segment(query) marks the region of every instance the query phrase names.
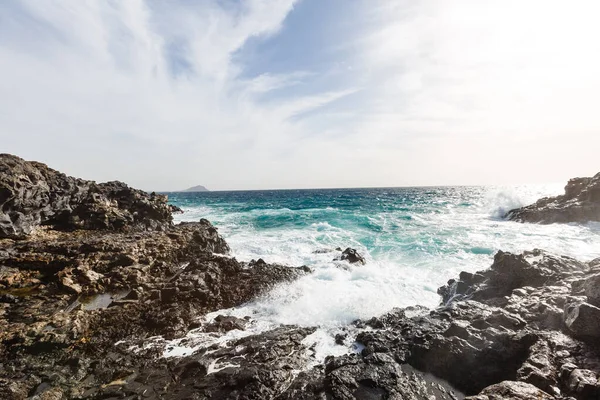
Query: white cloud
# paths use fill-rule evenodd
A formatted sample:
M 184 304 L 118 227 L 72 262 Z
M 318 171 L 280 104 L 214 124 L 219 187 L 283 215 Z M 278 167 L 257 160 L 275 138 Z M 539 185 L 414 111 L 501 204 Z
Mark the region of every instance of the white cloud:
M 388 149 L 393 145 L 407 159 L 404 168 L 416 169 L 417 182 L 480 183 L 560 179 L 579 174 L 593 174 L 598 167 L 593 155 L 600 146 L 600 117 L 595 109 L 600 91 L 600 43 L 600 27 L 595 20 L 600 8 L 596 1 L 532 1 L 457 0 L 449 1 L 424 0 L 388 2 L 371 10 L 373 28 L 362 43 L 363 68 L 370 76 L 371 98 L 369 110 L 357 132 L 370 132 L 364 145 Z M 397 180 L 406 177 L 406 171 L 399 168 L 403 163 L 390 161 L 397 169 Z M 407 154 L 402 153 L 410 143 L 420 143 Z
M 0 3 L 0 138 L 2 150 L 45 162 L 70 174 L 99 180 L 118 179 L 146 189 L 175 189 L 201 183 L 213 188 L 372 186 L 562 180 L 572 176 L 597 172 L 595 149 L 600 148 L 600 120 L 595 109 L 600 88 L 599 26 L 594 19 L 600 6 L 591 1 L 440 0 L 365 2 L 363 10 L 325 41 L 340 58 L 336 65 L 309 71 L 291 69 L 279 74 L 264 73 L 253 78 L 243 77 L 244 61 L 237 53 L 250 39 L 276 38 L 296 4 L 294 0 L 203 1 L 25 1 Z M 307 91 L 307 80 L 337 84 Z M 318 29 L 305 20 L 306 29 Z
M 18 8 L 4 7 L 0 9 L 3 19 L 11 20 L 11 26 L 3 30 L 0 40 L 0 74 L 5 78 L 0 81 L 0 121 L 4 151 L 11 151 L 32 159 L 39 159 L 73 174 L 101 180 L 118 178 L 149 189 L 177 189 L 199 180 L 204 184 L 215 187 L 254 187 L 274 184 L 277 177 L 270 165 L 278 159 L 277 154 L 289 148 L 299 124 L 290 122 L 290 118 L 340 98 L 347 92 L 327 92 L 270 103 L 259 101 L 258 97 L 273 90 L 299 84 L 308 74 L 299 70 L 282 75 L 263 75 L 253 79 L 239 78 L 239 65 L 232 61 L 232 56 L 250 38 L 276 34 L 295 1 L 245 1 L 226 9 L 215 1 L 191 3 L 128 1 L 124 2 L 78 1 L 67 2 L 22 2 Z M 35 30 L 39 36 L 34 40 L 24 32 Z

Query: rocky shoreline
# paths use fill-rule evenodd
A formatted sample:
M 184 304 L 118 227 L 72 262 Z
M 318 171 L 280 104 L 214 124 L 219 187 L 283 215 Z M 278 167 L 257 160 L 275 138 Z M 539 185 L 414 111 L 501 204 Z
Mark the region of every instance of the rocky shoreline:
M 118 182 L 100 184 L 69 177 L 40 164 L 2 153 L 0 161 L 0 399 L 487 399 L 600 399 L 600 258 L 588 263 L 538 250 L 517 254 L 498 252 L 491 267 L 475 274 L 465 272 L 438 290 L 443 302 L 435 311 L 419 307 L 391 310 L 388 314 L 355 323 L 335 340 L 361 350 L 315 363 L 315 350 L 307 339 L 317 328 L 289 326 L 202 347 L 188 356 L 164 358 L 164 345 L 153 345 L 157 336 L 167 339 L 181 338 L 192 329 L 218 336 L 230 331 L 246 329 L 251 320 L 220 316 L 208 321 L 200 318 L 208 313 L 243 304 L 281 284 L 311 273 L 310 268 L 269 264 L 260 259 L 245 264 L 229 256 L 229 247 L 208 220 L 173 225 L 171 208 L 164 196 L 138 191 Z M 594 192 L 600 174 L 579 183 L 573 204 L 598 201 Z M 349 248 L 345 257 L 363 263 Z M 511 218 L 525 221 L 524 213 L 513 212 Z
M 505 218 L 519 222 L 525 222 L 549 224 L 552 223 L 584 223 L 590 221 L 600 221 L 600 172 L 593 177 L 574 178 L 569 181 L 565 187 L 565 194 L 559 196 L 542 198 L 535 203 L 525 207 L 511 210 L 505 215 Z

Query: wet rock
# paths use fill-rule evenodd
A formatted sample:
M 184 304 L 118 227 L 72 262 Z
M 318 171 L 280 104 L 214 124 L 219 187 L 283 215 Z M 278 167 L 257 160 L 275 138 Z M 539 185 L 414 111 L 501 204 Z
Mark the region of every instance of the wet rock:
M 576 277 L 588 270 L 587 265 L 569 257 L 553 255 L 539 249 L 535 249 L 531 251 L 527 251 L 520 254 L 516 254 L 500 251 L 494 256 L 494 262 L 489 269 L 474 274 L 462 272 L 458 281 L 454 280 L 449 281 L 447 285 L 439 289 L 438 293 L 442 296 L 443 302 L 447 303 L 452 299 L 456 300 L 464 298 L 479 300 L 502 302 L 504 297 L 509 295 L 516 289 L 526 287 L 540 287 L 559 283 L 568 277 Z
M 600 362 L 593 340 L 581 341 L 580 336 L 564 329 L 563 310 L 567 304 L 581 302 L 582 283 L 593 273 L 587 264 L 565 257 L 556 256 L 539 250 L 518 254 L 499 252 L 488 270 L 472 273 L 461 273 L 459 279 L 451 281 L 439 291 L 444 298 L 443 306 L 426 313 L 405 309 L 398 309 L 382 316 L 353 324 L 360 330 L 355 340 L 364 348 L 357 357 L 331 357 L 323 370 L 316 368 L 293 384 L 293 393 L 301 398 L 357 398 L 361 396 L 377 398 L 441 398 L 439 394 L 397 391 L 398 378 L 394 381 L 381 381 L 384 371 L 412 368 L 415 375 L 412 379 L 417 382 L 424 377 L 435 376 L 460 398 L 461 391 L 475 399 L 510 399 L 565 398 L 571 395 L 578 399 L 592 398 L 568 382 L 572 371 L 585 368 L 597 374 Z M 377 376 L 371 379 L 368 388 L 362 387 L 359 382 L 364 367 Z M 340 377 L 331 377 L 332 372 L 339 369 L 350 371 Z M 593 382 L 592 375 L 588 374 L 585 382 Z M 329 379 L 335 382 L 334 389 L 328 386 Z M 593 318 L 598 327 L 600 318 Z M 309 387 L 309 394 L 301 395 Z M 575 361 L 571 368 L 564 367 Z
M 304 369 L 309 361 L 309 351 L 302 343 L 303 339 L 314 332 L 315 328 L 303 328 L 284 326 L 271 331 L 233 341 L 223 346 L 178 359 L 171 363 L 168 369 L 160 368 L 160 363 L 156 362 L 149 365 L 135 378 L 120 388 L 120 396 L 139 396 L 151 394 L 149 398 L 192 399 L 273 399 L 285 390 L 296 374 L 295 371 Z
M 204 329 L 207 332 L 228 332 L 232 330 L 244 330 L 248 322 L 247 320 L 231 316 L 218 315 L 214 320 L 214 321 L 206 325 Z
M 577 222 L 581 223 L 589 221 L 600 221 L 600 172 L 593 177 L 589 178 L 575 178 L 570 180 L 565 188 L 565 194 L 560 196 L 543 198 L 531 205 L 509 211 L 505 217 L 511 220 L 521 222 L 548 223 L 562 223 Z
M 180 207 L 173 205 L 170 204 L 169 206 L 169 210 L 170 210 L 172 214 L 183 214 L 184 212 Z
M 260 339 L 261 350 L 245 342 L 217 356 L 202 355 L 200 362 L 171 370 L 160 357 L 161 349 L 147 343 L 157 336 L 169 339 L 184 336 L 192 324 L 208 312 L 240 305 L 282 284 L 311 272 L 308 268 L 294 268 L 263 262 L 243 263 L 226 256 L 230 248 L 209 220 L 172 225 L 165 198 L 131 189 L 120 183 L 97 184 L 67 177 L 42 165 L 2 155 L 0 159 L 0 178 L 10 175 L 7 197 L 3 198 L 3 211 L 30 207 L 22 225 L 17 218 L 2 226 L 6 235 L 20 240 L 0 239 L 0 399 L 49 398 L 122 398 L 124 392 L 146 397 L 150 393 L 173 392 L 173 371 L 180 371 L 191 393 L 198 392 L 190 380 L 204 375 L 221 376 L 211 385 L 213 391 L 235 378 L 220 370 L 240 362 L 240 354 L 264 357 L 252 362 L 259 374 L 248 373 L 249 380 L 271 375 L 272 382 L 263 384 L 275 393 L 304 363 L 302 339 L 309 331 L 299 333 L 293 329 Z M 229 317 L 217 317 L 214 328 L 219 332 L 245 328 L 245 321 Z M 285 352 L 299 353 L 289 357 L 291 368 L 274 361 Z M 273 343 L 285 339 L 290 345 L 278 347 Z M 241 346 L 253 348 L 252 352 L 241 353 Z M 139 345 L 139 353 L 129 349 Z
M 430 375 L 422 373 L 407 365 L 401 365 L 395 362 L 392 356 L 385 354 L 373 354 L 363 361 L 354 355 L 350 355 L 339 357 L 331 357 L 326 360 L 324 369 L 315 370 L 299 375 L 292 384 L 279 398 L 284 399 L 412 399 L 455 399 L 463 397 L 461 393 L 452 388 L 446 383 Z
M 364 265 L 366 262 L 365 260 L 355 249 L 351 248 L 346 248 L 338 259 L 333 260 L 337 260 L 346 261 L 350 263 L 350 264 L 354 264 L 356 263 Z
M 347 334 L 343 334 L 339 333 L 335 335 L 335 343 L 338 345 L 345 345 L 345 341 L 347 337 Z

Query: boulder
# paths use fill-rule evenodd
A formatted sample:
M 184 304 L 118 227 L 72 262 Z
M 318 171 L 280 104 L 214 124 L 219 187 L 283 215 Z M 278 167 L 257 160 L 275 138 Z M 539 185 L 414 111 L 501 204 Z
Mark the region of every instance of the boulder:
M 339 259 L 340 260 L 350 262 L 348 263 L 353 264 L 357 263 L 363 265 L 367 262 L 366 261 L 363 256 L 359 254 L 357 250 L 352 248 L 346 248 L 342 253 Z
M 570 303 L 565 307 L 564 318 L 565 325 L 574 335 L 578 337 L 596 339 L 600 337 L 600 308 L 584 302 Z
M 596 399 L 600 397 L 600 384 L 597 373 L 591 370 L 575 368 L 570 372 L 566 378 L 566 383 L 571 392 L 576 394 L 578 397 L 588 399 Z
M 595 274 L 585 279 L 583 283 L 583 289 L 589 303 L 594 305 L 600 308 L 600 274 Z

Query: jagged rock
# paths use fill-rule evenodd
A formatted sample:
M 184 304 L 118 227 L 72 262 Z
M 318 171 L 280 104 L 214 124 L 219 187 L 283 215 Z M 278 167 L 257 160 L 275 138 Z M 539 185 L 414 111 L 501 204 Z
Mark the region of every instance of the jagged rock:
M 208 324 L 204 327 L 204 331 L 209 332 L 228 332 L 232 330 L 244 330 L 248 322 L 247 320 L 231 316 L 218 315 L 214 320 L 214 321 Z
M 454 280 L 449 281 L 447 285 L 439 289 L 438 293 L 442 296 L 443 302 L 448 303 L 451 299 L 470 298 L 477 300 L 487 300 L 496 299 L 501 302 L 503 297 L 508 296 L 515 289 L 525 287 L 533 287 L 548 286 L 560 282 L 568 277 L 576 277 L 589 269 L 586 264 L 565 256 L 556 256 L 538 249 L 518 255 L 500 251 L 494 256 L 494 262 L 490 268 L 484 271 L 480 271 L 474 274 L 462 272 L 458 281 Z
M 184 212 L 180 207 L 170 204 L 168 206 L 172 214 L 183 214 Z
M 583 342 L 564 327 L 563 312 L 566 305 L 580 298 L 581 284 L 592 272 L 587 264 L 565 257 L 561 257 L 537 250 L 518 255 L 499 252 L 488 270 L 472 273 L 461 273 L 459 278 L 439 290 L 445 300 L 443 306 L 428 313 L 401 308 L 382 316 L 354 324 L 361 330 L 354 339 L 364 347 L 359 356 L 330 358 L 323 369 L 316 368 L 297 378 L 284 398 L 320 398 L 345 399 L 356 398 L 362 371 L 368 371 L 378 378 L 371 378 L 369 389 L 359 394 L 367 398 L 442 398 L 430 393 L 426 395 L 397 389 L 402 377 L 387 381 L 383 378 L 388 372 L 412 368 L 416 374 L 413 383 L 431 373 L 459 397 L 461 392 L 475 399 L 511 399 L 563 398 L 570 395 L 578 399 L 593 398 L 569 381 L 572 370 L 585 369 L 597 374 L 600 360 L 594 341 Z M 588 388 L 593 380 L 591 374 L 587 374 L 584 387 Z M 339 377 L 331 374 L 341 368 L 346 373 Z M 569 370 L 564 368 L 574 362 Z
M 596 221 L 600 221 L 600 172 L 593 177 L 589 178 L 575 178 L 570 180 L 565 188 L 565 194 L 560 196 L 543 198 L 531 205 L 509 211 L 505 217 L 511 220 L 521 222 L 548 223 L 560 223 Z
M 117 182 L 100 184 L 68 177 L 38 163 L 31 163 L 3 154 L 0 158 L 0 189 L 3 223 L 0 229 L 0 361 L 0 399 L 49 398 L 98 398 L 121 397 L 125 386 L 133 393 L 146 396 L 156 377 L 157 384 L 172 384 L 173 374 L 158 357 L 160 350 L 151 346 L 139 353 L 130 350 L 131 344 L 141 343 L 156 335 L 169 339 L 185 335 L 190 325 L 206 313 L 243 304 L 277 286 L 310 272 L 308 268 L 293 268 L 264 262 L 242 263 L 228 256 L 229 246 L 207 220 L 171 225 L 171 208 L 164 197 L 135 190 Z M 285 366 L 266 361 L 286 351 L 303 351 L 302 335 L 296 337 L 290 332 L 288 340 L 294 340 L 297 348 L 272 346 L 279 336 L 264 336 L 261 346 L 269 345 L 266 350 L 253 349 L 253 354 L 262 353 L 265 358 L 253 362 L 274 380 L 264 387 L 278 388 L 286 381 L 277 382 L 275 376 L 291 377 L 292 370 L 301 367 L 300 360 L 288 371 Z M 243 327 L 242 320 L 216 318 L 219 332 Z M 235 348 L 213 359 L 217 364 L 229 356 L 236 363 L 240 350 Z M 226 385 L 231 376 L 223 371 L 223 379 L 212 383 L 213 388 Z M 185 374 L 195 374 L 193 364 L 179 369 Z M 207 375 L 209 363 L 197 368 L 199 374 Z M 150 389 L 160 392 L 166 389 L 157 386 Z M 289 358 L 301 360 L 301 353 Z
M 325 367 L 300 374 L 292 383 L 290 387 L 278 398 L 284 400 L 307 399 L 436 399 L 441 400 L 462 398 L 462 394 L 451 387 L 447 383 L 428 374 L 423 373 L 405 364 L 397 364 L 390 354 L 371 354 L 363 360 L 354 355 L 348 355 L 340 357 L 329 357 L 325 362 Z
M 339 259 L 335 259 L 337 260 L 346 261 L 350 263 L 351 264 L 358 263 L 363 265 L 367 262 L 355 249 L 351 248 L 346 248 L 342 253 Z
M 584 302 L 568 304 L 565 308 L 564 319 L 566 327 L 576 336 L 587 338 L 596 338 L 600 337 L 600 308 Z
M 582 285 L 586 296 L 589 303 L 596 306 L 600 306 L 600 274 L 595 274 L 585 279 Z
M 503 381 L 503 382 L 489 386 L 482 391 L 479 395 L 465 398 L 465 400 L 549 400 L 555 398 L 529 383 L 510 381 Z
M 24 238 L 40 226 L 45 225 L 61 230 L 84 229 L 96 230 L 163 229 L 171 225 L 172 218 L 171 211 L 165 196 L 133 189 L 120 182 L 97 183 L 67 176 L 38 162 L 30 162 L 9 154 L 0 154 L 0 238 Z
M 283 326 L 271 331 L 233 341 L 224 346 L 213 346 L 190 356 L 181 358 L 169 363 L 168 369 L 164 367 L 164 361 L 158 360 L 150 363 L 130 379 L 119 382 L 118 393 L 121 397 L 131 396 L 135 398 L 166 399 L 272 399 L 285 390 L 295 375 L 295 371 L 304 369 L 309 360 L 310 352 L 302 343 L 303 339 L 315 331 L 315 328 L 301 328 L 290 326 Z M 95 389 L 93 398 L 105 398 L 108 394 L 105 388 L 100 387 Z
M 570 390 L 581 398 L 588 399 L 596 399 L 600 397 L 600 383 L 598 378 L 598 374 L 590 370 L 574 368 L 568 375 L 567 379 L 567 384 Z

